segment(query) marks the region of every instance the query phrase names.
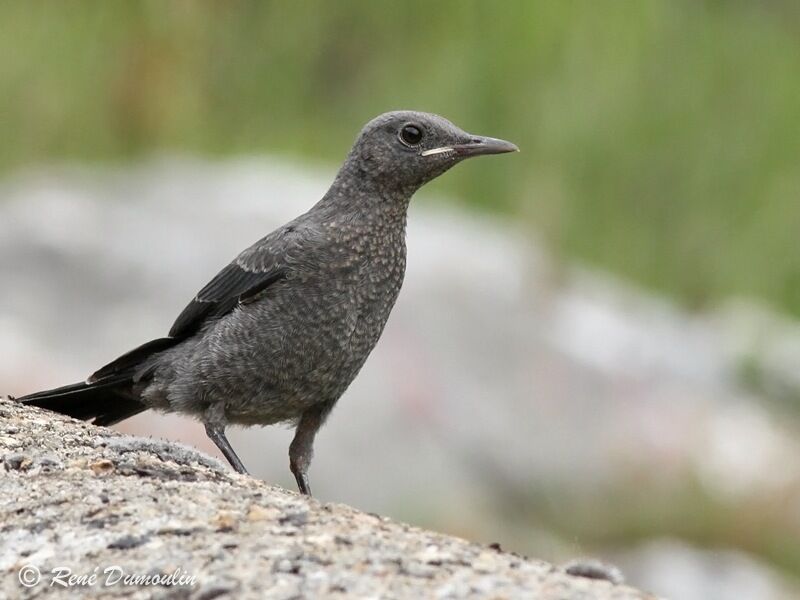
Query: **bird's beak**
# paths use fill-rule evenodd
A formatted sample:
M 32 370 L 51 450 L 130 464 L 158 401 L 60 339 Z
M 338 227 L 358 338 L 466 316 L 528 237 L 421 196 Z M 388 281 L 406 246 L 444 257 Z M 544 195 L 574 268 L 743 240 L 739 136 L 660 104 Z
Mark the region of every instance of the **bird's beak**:
M 437 148 L 426 150 L 421 153 L 422 156 L 427 156 L 439 154 L 450 154 L 463 158 L 482 155 L 497 154 L 513 152 L 518 152 L 519 148 L 514 144 L 504 140 L 488 137 L 476 136 L 472 136 L 469 142 L 461 144 Z

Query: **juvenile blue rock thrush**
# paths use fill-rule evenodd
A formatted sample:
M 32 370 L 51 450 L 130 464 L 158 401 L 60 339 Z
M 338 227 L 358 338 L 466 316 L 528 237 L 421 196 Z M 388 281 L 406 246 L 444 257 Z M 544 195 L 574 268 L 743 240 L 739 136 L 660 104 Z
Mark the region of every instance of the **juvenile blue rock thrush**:
M 416 190 L 467 157 L 518 151 L 514 143 L 468 134 L 438 115 L 400 110 L 384 114 L 370 121 L 361 131 L 329 190 L 309 211 L 267 235 L 240 254 L 205 286 L 179 315 L 168 336 L 145 343 L 95 372 L 87 381 L 26 396 L 19 401 L 108 426 L 150 408 L 193 415 L 203 422 L 207 433 L 237 472 L 247 472 L 226 438 L 225 429 L 228 424 L 263 425 L 287 422 L 296 424 L 296 432 L 289 449 L 290 467 L 301 493 L 311 494 L 307 471 L 312 458 L 314 437 L 339 398 L 355 377 L 378 340 L 400 290 L 406 265 L 405 227 L 409 202 Z

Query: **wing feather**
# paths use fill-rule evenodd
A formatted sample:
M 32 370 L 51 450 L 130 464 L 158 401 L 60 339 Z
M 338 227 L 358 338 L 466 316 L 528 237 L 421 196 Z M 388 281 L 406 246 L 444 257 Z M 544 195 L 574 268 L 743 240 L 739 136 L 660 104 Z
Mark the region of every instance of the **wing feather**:
M 189 303 L 176 320 L 169 333 L 170 338 L 183 338 L 192 334 L 208 319 L 221 317 L 235 308 L 238 304 L 243 303 L 260 293 L 284 276 L 284 269 L 274 268 L 268 271 L 248 271 L 234 262 L 228 265 L 198 293 L 194 300 Z
M 301 217 L 273 232 L 240 254 L 235 260 L 220 271 L 196 296 L 183 310 L 173 325 L 167 337 L 157 339 L 142 345 L 116 359 L 93 374 L 89 379 L 88 383 L 99 383 L 106 380 L 111 381 L 119 377 L 130 377 L 137 367 L 152 354 L 165 350 L 198 331 L 205 322 L 225 315 L 240 305 L 254 300 L 266 289 L 286 276 L 291 262 L 290 255 L 302 254 L 305 249 L 314 245 L 318 233 L 312 228 L 298 226 Z
M 218 273 L 195 297 L 178 316 L 169 333 L 170 338 L 183 339 L 197 331 L 207 320 L 221 317 L 233 310 L 237 305 L 249 302 L 269 287 L 286 276 L 287 270 L 287 260 L 290 255 L 300 253 L 310 244 L 314 243 L 316 231 L 299 225 L 300 218 L 273 232 L 240 254 L 237 258 Z

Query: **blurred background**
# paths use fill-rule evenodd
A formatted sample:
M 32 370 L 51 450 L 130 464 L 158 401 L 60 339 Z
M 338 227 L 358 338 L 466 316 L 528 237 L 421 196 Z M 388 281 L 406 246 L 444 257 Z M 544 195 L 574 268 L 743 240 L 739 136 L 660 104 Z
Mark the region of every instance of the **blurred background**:
M 311 476 L 317 496 L 557 562 L 579 556 L 597 556 L 621 566 L 631 583 L 665 596 L 695 600 L 800 598 L 800 168 L 800 4 L 786 0 L 645 0 L 633 3 L 507 1 L 506 2 L 62 2 L 0 3 L 0 392 L 17 395 L 78 380 L 136 344 L 163 335 L 194 293 L 241 249 L 313 204 L 323 194 L 361 125 L 382 111 L 409 108 L 440 113 L 471 132 L 510 139 L 523 149 L 519 155 L 470 161 L 425 188 L 411 204 L 407 282 L 381 342 L 319 436 Z M 255 475 L 294 489 L 286 458 L 291 431 L 274 427 L 233 432 L 231 441 Z M 199 425 L 180 417 L 146 414 L 117 426 L 127 432 L 181 440 L 214 454 Z

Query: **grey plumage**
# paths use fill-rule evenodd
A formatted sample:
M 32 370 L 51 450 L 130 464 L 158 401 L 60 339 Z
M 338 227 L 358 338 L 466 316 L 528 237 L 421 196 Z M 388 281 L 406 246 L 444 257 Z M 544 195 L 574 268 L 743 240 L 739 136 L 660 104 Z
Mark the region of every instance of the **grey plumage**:
M 406 267 L 405 227 L 409 201 L 418 188 L 469 156 L 515 151 L 509 142 L 467 134 L 439 115 L 400 110 L 376 117 L 363 128 L 326 195 L 310 210 L 266 236 L 241 253 L 210 282 L 181 313 L 167 337 L 148 342 L 99 370 L 85 383 L 25 396 L 21 401 L 108 425 L 148 408 L 194 415 L 204 423 L 208 434 L 238 471 L 246 471 L 223 434 L 227 424 L 260 425 L 288 422 L 298 425 L 290 450 L 290 466 L 303 493 L 310 493 L 307 475 L 315 435 L 332 408 L 360 370 L 380 336 L 400 290 Z

